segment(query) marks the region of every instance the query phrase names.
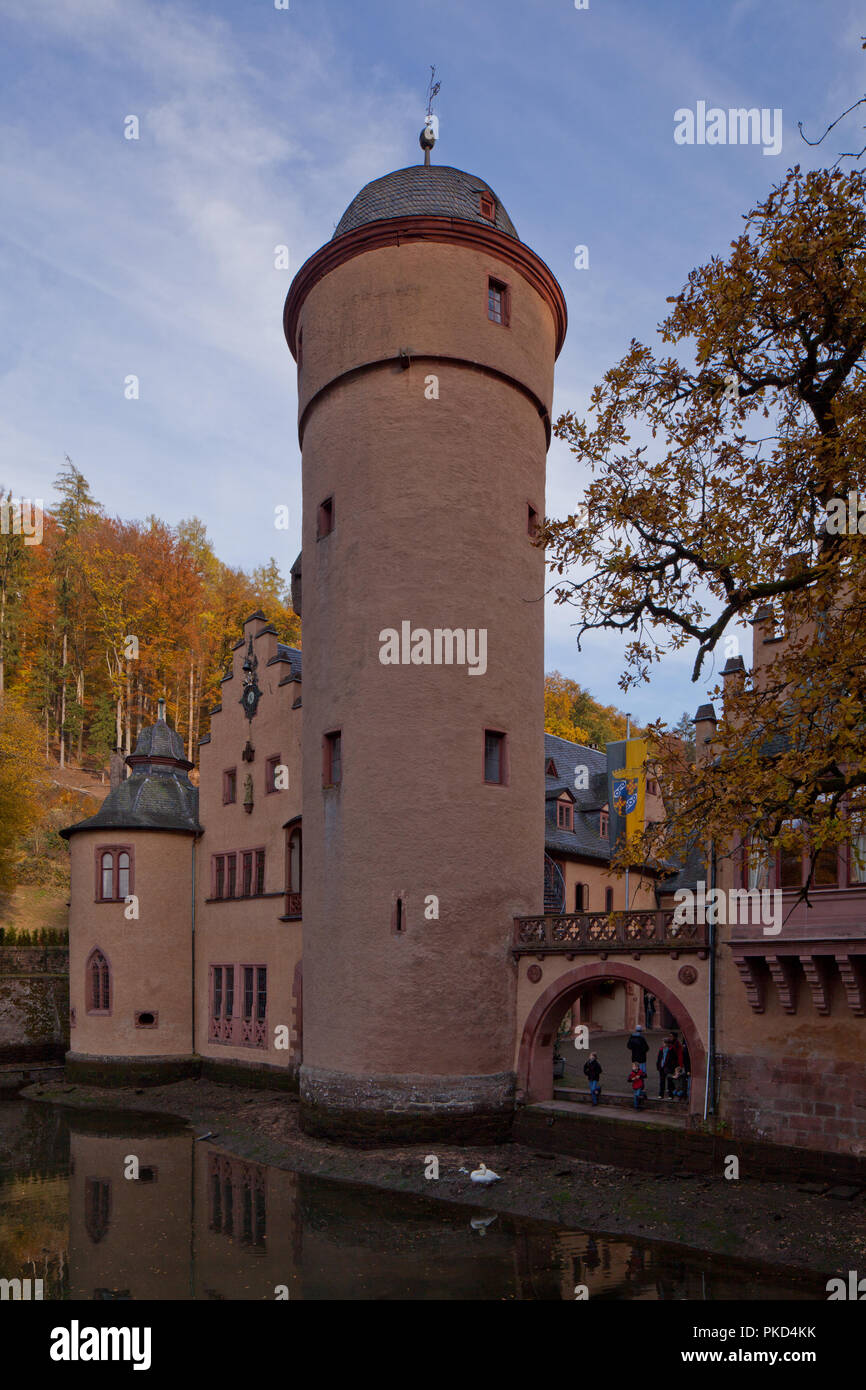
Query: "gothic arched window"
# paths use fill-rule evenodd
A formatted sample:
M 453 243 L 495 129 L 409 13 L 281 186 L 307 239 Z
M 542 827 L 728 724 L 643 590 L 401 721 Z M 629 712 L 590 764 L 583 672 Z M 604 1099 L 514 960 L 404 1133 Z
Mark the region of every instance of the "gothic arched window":
M 108 1013 L 110 1009 L 110 972 L 107 960 L 103 953 L 97 948 L 92 951 L 88 959 L 86 970 L 87 1010 L 90 1013 Z

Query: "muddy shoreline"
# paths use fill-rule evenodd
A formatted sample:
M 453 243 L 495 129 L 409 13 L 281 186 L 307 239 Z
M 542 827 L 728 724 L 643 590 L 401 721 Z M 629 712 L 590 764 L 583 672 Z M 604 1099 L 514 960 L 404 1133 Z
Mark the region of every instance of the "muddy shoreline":
M 75 1085 L 32 1085 L 20 1093 L 24 1099 L 82 1110 L 170 1115 L 188 1122 L 197 1134 L 213 1131 L 213 1145 L 243 1158 L 315 1176 L 432 1198 L 567 1227 L 685 1246 L 731 1260 L 754 1261 L 807 1277 L 845 1277 L 849 1269 L 866 1271 L 866 1192 L 844 1201 L 799 1186 L 691 1175 L 657 1177 L 508 1143 L 483 1151 L 441 1144 L 354 1150 L 300 1133 L 296 1098 L 287 1093 L 229 1087 L 197 1079 L 154 1088 L 121 1087 L 108 1089 Z M 467 1173 L 482 1160 L 503 1179 L 487 1189 L 471 1182 Z M 439 1163 L 439 1181 L 425 1179 L 425 1159 L 434 1153 Z

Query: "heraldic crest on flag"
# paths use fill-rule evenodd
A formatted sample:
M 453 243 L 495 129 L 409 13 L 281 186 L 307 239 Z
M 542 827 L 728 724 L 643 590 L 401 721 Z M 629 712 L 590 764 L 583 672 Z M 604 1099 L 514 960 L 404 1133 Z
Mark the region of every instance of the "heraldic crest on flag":
M 639 779 L 635 777 L 628 777 L 626 768 L 613 772 L 613 802 L 617 815 L 624 818 L 637 808 Z

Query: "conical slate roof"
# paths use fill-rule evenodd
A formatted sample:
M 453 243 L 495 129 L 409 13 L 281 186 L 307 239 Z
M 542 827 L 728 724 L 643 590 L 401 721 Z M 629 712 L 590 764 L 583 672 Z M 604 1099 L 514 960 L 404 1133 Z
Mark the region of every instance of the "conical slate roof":
M 366 224 L 381 220 L 411 216 L 438 216 L 469 221 L 496 229 L 519 241 L 516 230 L 503 206 L 489 185 L 481 178 L 449 166 L 417 164 L 388 174 L 372 181 L 362 188 L 346 209 L 334 233 L 333 240 Z M 479 198 L 481 192 L 489 193 L 495 202 L 493 223 L 481 213 Z
M 159 718 L 154 725 L 143 728 L 138 737 L 133 757 L 172 757 L 182 762 L 186 761 L 183 741 L 180 735 L 168 726 L 164 718 Z
M 78 831 L 86 829 L 126 830 L 143 829 L 202 832 L 198 820 L 198 791 L 189 781 L 188 772 L 191 765 L 185 758 L 182 738 L 159 718 L 154 725 L 142 730 L 138 738 L 135 751 L 127 760 L 131 768 L 130 776 L 110 792 L 95 815 L 60 831 L 64 839 Z

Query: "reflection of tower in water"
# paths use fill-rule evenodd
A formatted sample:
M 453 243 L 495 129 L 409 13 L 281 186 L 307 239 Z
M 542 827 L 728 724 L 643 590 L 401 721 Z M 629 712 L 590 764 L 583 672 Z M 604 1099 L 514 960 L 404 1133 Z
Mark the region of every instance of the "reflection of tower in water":
M 281 1285 L 290 1299 L 299 1293 L 300 1238 L 296 1219 L 297 1175 L 272 1169 L 215 1151 L 209 1144 L 198 1144 L 186 1129 L 166 1133 L 126 1116 L 127 1132 L 119 1136 L 76 1119 L 71 1135 L 70 1218 L 70 1298 L 87 1300 L 100 1299 L 183 1301 L 193 1299 L 274 1299 Z M 134 1170 L 133 1159 L 137 1160 L 139 1177 L 124 1176 Z

